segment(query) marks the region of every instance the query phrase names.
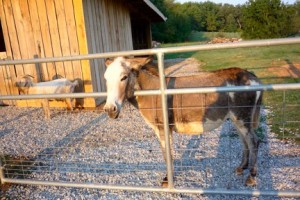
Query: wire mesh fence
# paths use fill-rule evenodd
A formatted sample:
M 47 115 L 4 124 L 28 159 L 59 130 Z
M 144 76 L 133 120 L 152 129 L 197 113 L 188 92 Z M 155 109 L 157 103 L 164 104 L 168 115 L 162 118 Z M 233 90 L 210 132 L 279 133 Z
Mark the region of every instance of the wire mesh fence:
M 231 122 L 227 121 L 220 127 L 212 131 L 197 135 L 189 135 L 173 134 L 174 159 L 174 188 L 170 190 L 161 187 L 161 182 L 165 175 L 167 168 L 161 152 L 159 143 L 153 131 L 144 121 L 137 109 L 127 103 L 118 120 L 110 120 L 101 110 L 95 111 L 86 111 L 68 112 L 54 109 L 52 121 L 47 121 L 42 118 L 42 109 L 36 108 L 28 108 L 2 107 L 0 112 L 1 172 L 1 181 L 5 182 L 68 186 L 153 191 L 207 193 L 222 193 L 262 195 L 300 196 L 299 179 L 300 175 L 299 168 L 299 132 L 300 122 L 297 115 L 300 106 L 299 97 L 299 90 L 288 90 L 291 86 L 300 88 L 298 84 L 292 85 L 286 84 L 281 86 L 288 89 L 281 91 L 270 91 L 275 97 L 277 103 L 268 104 L 269 98 L 265 100 L 261 115 L 260 125 L 256 132 L 261 141 L 259 148 L 257 186 L 250 189 L 244 185 L 246 177 L 235 175 L 234 170 L 240 161 L 242 147 L 235 129 Z M 276 89 L 276 85 L 271 85 L 259 90 L 269 90 Z M 207 92 L 218 91 L 215 89 Z M 220 91 L 225 88 L 218 88 Z M 165 91 L 170 93 L 175 91 Z M 253 90 L 258 88 L 249 88 Z
M 166 166 L 155 134 L 145 123 L 137 110 L 128 104 L 122 112 L 119 120 L 115 121 L 108 119 L 105 115 L 90 111 L 75 113 L 69 113 L 59 110 L 54 110 L 54 116 L 50 123 L 40 118 L 42 110 L 38 108 L 18 108 L 12 113 L 9 107 L 1 108 L 2 120 L 6 114 L 6 121 L 1 121 L 2 165 L 5 178 L 39 181 L 56 182 L 62 182 L 109 185 L 159 187 L 166 171 Z M 174 147 L 174 157 L 175 187 L 181 189 L 194 189 L 201 188 L 205 189 L 248 190 L 244 183 L 247 176 L 236 176 L 234 170 L 240 161 L 242 147 L 235 129 L 230 121 L 226 121 L 219 129 L 199 135 L 183 135 L 175 133 L 173 137 Z M 291 128 L 286 125 L 282 128 L 282 121 L 276 121 L 282 133 L 276 134 L 271 131 L 269 121 L 275 122 L 274 116 L 265 108 L 262 114 L 261 124 L 259 129 L 263 135 L 262 142 L 259 149 L 258 163 L 257 190 L 299 190 L 299 145 L 290 139 L 281 140 L 282 134 Z M 297 140 L 297 135 L 291 135 L 292 139 Z M 299 127 L 299 122 L 295 127 Z

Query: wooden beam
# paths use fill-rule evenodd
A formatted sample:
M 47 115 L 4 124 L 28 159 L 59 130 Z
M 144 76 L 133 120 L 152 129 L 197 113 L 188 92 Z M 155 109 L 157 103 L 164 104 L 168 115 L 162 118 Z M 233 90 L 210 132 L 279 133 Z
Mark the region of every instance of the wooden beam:
M 65 7 L 62 0 L 54 0 L 55 7 L 57 20 L 58 26 L 58 30 L 60 41 L 62 56 L 70 56 L 71 54 L 69 40 L 68 31 L 66 23 L 65 8 L 66 10 L 74 8 L 71 8 Z M 72 80 L 73 78 L 74 80 L 73 70 L 73 66 L 71 61 L 67 61 L 65 62 L 64 63 L 64 70 L 65 74 L 64 77 Z
M 34 39 L 34 44 L 36 48 L 36 55 L 33 57 L 37 58 L 41 58 L 45 57 L 44 42 L 43 43 L 42 33 L 41 29 L 39 16 L 38 13 L 38 9 L 36 0 L 28 0 L 29 10 L 30 17 L 31 19 L 31 23 Z M 38 63 L 40 64 L 36 64 L 38 81 L 42 81 L 49 80 L 48 72 L 46 63 Z
M 73 4 L 73 1 L 67 0 L 63 0 L 65 9 L 66 22 L 68 33 L 70 49 L 70 54 L 73 55 L 79 55 L 79 47 L 77 34 L 76 27 L 75 16 Z M 82 75 L 81 62 L 79 61 L 72 61 L 73 71 L 73 75 L 74 79 L 81 79 L 82 81 Z
M 48 12 L 46 7 L 45 0 L 34 0 L 36 1 L 37 9 L 37 15 L 38 13 L 40 27 L 43 44 L 44 54 L 45 57 L 52 57 L 54 56 L 51 39 L 49 23 L 48 22 L 47 12 Z M 43 74 L 44 76 L 43 81 L 47 81 L 52 79 L 52 77 L 56 75 L 56 71 L 55 64 L 53 63 L 47 63 L 47 68 L 45 69 L 44 67 Z
M 63 56 L 62 51 L 61 42 L 59 32 L 58 21 L 57 19 L 55 5 L 54 0 L 45 0 L 46 4 L 47 14 L 49 26 L 51 42 L 53 51 L 53 54 L 55 57 L 59 57 Z M 55 63 L 56 69 L 56 74 L 64 77 L 66 76 L 63 62 L 57 62 Z
M 73 0 L 73 2 L 75 17 L 77 33 L 78 40 L 79 46 L 79 53 L 82 54 L 88 54 L 89 52 L 88 47 L 88 43 L 86 33 L 85 24 L 84 17 L 85 19 L 83 4 L 82 0 Z M 91 79 L 91 75 L 90 62 L 89 60 L 83 60 L 81 61 L 82 69 L 82 74 L 84 82 L 84 91 L 87 92 L 92 92 L 93 90 Z M 95 100 L 92 98 L 88 98 L 84 100 L 84 107 L 95 107 Z

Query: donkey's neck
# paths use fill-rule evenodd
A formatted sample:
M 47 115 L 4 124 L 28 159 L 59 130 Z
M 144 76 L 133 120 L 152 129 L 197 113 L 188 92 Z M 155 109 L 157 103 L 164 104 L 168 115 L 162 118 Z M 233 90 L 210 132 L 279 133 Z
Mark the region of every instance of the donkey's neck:
M 139 75 L 137 80 L 139 85 L 140 89 L 145 90 L 154 89 L 158 89 L 159 87 L 159 78 L 157 74 L 153 73 L 155 71 L 149 71 L 148 69 L 144 69 L 139 71 Z

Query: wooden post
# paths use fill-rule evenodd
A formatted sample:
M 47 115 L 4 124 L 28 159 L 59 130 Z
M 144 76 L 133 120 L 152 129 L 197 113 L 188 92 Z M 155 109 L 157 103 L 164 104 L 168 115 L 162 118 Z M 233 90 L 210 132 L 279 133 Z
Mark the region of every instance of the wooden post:
M 87 54 L 89 53 L 88 48 L 88 44 L 85 27 L 83 4 L 82 0 L 73 0 L 73 2 L 75 17 L 77 33 L 78 40 L 79 46 L 79 50 L 80 54 Z M 93 92 L 91 77 L 90 61 L 88 60 L 83 60 L 81 61 L 82 71 L 82 75 L 84 82 L 84 91 L 87 92 Z M 95 100 L 92 98 L 85 98 L 83 106 L 86 107 L 95 107 Z

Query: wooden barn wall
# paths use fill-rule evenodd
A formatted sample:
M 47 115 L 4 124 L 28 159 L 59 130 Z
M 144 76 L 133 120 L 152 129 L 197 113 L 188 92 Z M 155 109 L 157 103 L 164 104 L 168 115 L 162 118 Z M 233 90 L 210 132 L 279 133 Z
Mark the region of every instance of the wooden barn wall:
M 123 2 L 119 0 L 84 0 L 84 5 L 85 21 L 87 33 L 89 53 L 94 53 L 111 52 L 118 51 L 133 50 L 132 34 L 131 29 L 130 13 L 129 10 Z M 93 84 L 94 91 L 106 91 L 105 84 L 103 74 L 105 70 L 104 59 L 95 59 L 91 64 Z
M 82 0 L 0 0 L 0 9 L 1 23 L 3 31 L 6 48 L 7 59 L 27 59 L 49 57 L 55 57 L 84 54 L 88 53 L 86 33 L 85 26 Z M 36 81 L 46 81 L 50 80 L 56 75 L 60 75 L 71 80 L 78 79 L 82 80 L 84 91 L 89 92 L 93 91 L 91 83 L 91 75 L 89 61 L 70 61 L 64 62 L 34 64 L 19 65 L 11 66 L 1 66 L 0 71 L 0 78 L 1 84 L 0 90 L 1 94 L 17 94 L 17 90 L 13 87 L 16 77 L 21 75 L 28 74 L 33 75 Z M 36 104 L 32 101 L 30 105 Z M 27 103 L 30 101 L 22 101 Z

